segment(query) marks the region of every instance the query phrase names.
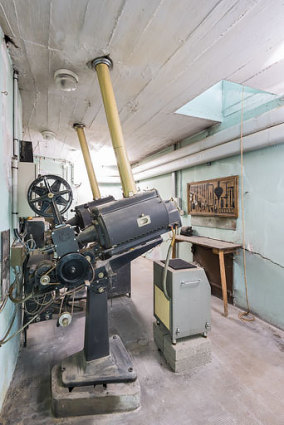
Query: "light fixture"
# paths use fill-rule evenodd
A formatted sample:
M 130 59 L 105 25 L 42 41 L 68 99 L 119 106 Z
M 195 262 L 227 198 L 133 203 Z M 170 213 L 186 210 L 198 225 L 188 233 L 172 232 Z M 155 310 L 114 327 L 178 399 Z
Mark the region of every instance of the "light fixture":
M 58 69 L 60 70 L 55 71 L 54 76 L 55 83 L 57 87 L 64 91 L 72 91 L 76 90 L 79 79 L 77 75 L 73 72 L 69 70 L 65 69 Z
M 54 140 L 56 136 L 55 133 L 49 130 L 45 130 L 41 132 L 41 134 L 44 140 L 49 141 Z

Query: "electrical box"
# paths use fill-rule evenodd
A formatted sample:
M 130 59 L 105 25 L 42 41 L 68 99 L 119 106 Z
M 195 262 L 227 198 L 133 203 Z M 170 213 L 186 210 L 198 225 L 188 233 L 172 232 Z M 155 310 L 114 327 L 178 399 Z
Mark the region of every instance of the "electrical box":
M 11 267 L 15 267 L 17 266 L 21 267 L 23 264 L 27 256 L 27 250 L 23 244 L 21 243 L 15 243 L 11 248 L 11 259 L 10 263 Z
M 36 164 L 28 162 L 19 162 L 18 165 L 18 217 L 33 217 L 35 214 L 33 210 L 30 207 L 27 200 L 27 192 L 30 185 L 36 178 Z
M 162 323 L 170 335 L 173 343 L 175 343 L 177 339 L 200 334 L 206 335 L 211 328 L 211 289 L 207 278 L 204 269 L 180 259 L 171 259 L 169 263 L 166 280 L 166 288 L 170 300 L 167 299 L 163 290 L 163 275 L 165 264 L 160 261 L 154 263 L 154 315 L 157 320 Z
M 31 141 L 25 141 L 21 140 L 20 143 L 20 162 L 26 162 L 33 163 L 33 146 Z

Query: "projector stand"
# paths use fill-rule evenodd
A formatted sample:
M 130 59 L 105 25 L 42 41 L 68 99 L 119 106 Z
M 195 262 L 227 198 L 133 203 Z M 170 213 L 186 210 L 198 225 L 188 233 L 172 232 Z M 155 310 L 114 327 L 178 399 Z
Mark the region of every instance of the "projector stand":
M 55 366 L 52 371 L 52 405 L 55 416 L 61 417 L 89 415 L 128 411 L 136 409 L 140 406 L 140 386 L 130 358 L 119 336 L 115 335 L 109 338 L 108 325 L 107 298 L 107 292 L 99 293 L 96 288 L 88 288 L 87 298 L 85 336 L 84 349 L 62 361 L 61 364 Z

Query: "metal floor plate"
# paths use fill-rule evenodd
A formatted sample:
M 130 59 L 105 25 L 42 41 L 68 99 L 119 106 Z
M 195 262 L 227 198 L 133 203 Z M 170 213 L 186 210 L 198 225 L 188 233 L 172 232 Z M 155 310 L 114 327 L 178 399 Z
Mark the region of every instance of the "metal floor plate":
M 110 356 L 105 357 L 88 362 L 85 359 L 84 351 L 75 354 L 62 361 L 61 366 L 62 383 L 66 387 L 74 387 L 90 385 L 95 385 L 108 383 L 131 382 L 137 380 L 137 373 L 134 371 L 132 362 L 119 336 L 115 335 L 110 338 Z

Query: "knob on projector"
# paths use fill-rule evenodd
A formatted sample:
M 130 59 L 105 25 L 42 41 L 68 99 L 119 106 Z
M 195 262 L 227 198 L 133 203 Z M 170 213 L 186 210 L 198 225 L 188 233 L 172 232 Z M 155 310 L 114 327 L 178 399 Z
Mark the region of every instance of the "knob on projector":
M 64 312 L 60 315 L 59 320 L 59 325 L 65 327 L 69 325 L 70 325 L 70 324 L 72 320 L 72 315 L 68 312 Z

